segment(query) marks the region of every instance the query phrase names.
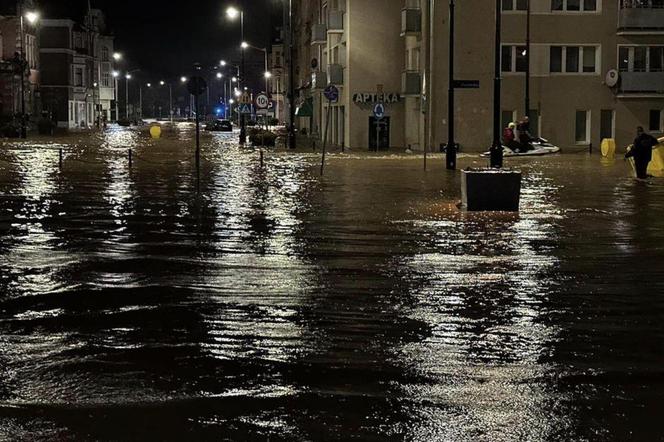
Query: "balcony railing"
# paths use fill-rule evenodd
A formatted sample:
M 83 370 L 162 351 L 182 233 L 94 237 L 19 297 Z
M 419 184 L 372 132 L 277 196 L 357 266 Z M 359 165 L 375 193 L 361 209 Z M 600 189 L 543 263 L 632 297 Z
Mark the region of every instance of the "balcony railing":
M 333 33 L 342 33 L 344 30 L 344 12 L 340 10 L 331 10 L 328 14 L 328 27 L 327 31 Z
M 343 85 L 344 81 L 344 70 L 342 65 L 338 64 L 330 64 L 328 67 L 328 78 L 329 84 L 338 85 Z
M 327 43 L 327 28 L 326 24 L 313 24 L 312 27 L 312 38 L 311 36 L 312 45 L 323 45 Z
M 637 93 L 664 94 L 664 72 L 621 72 L 620 91 L 623 93 Z
M 619 19 L 619 30 L 624 31 L 635 30 L 642 31 L 655 30 L 660 31 L 664 30 L 664 0 L 622 0 L 621 5 Z
M 402 10 L 402 23 L 401 34 L 402 36 L 413 35 L 417 35 L 421 33 L 422 29 L 421 10 L 419 9 L 412 9 L 408 8 Z
M 417 71 L 406 71 L 402 73 L 402 91 L 403 95 L 410 95 L 412 96 L 421 94 L 421 74 Z

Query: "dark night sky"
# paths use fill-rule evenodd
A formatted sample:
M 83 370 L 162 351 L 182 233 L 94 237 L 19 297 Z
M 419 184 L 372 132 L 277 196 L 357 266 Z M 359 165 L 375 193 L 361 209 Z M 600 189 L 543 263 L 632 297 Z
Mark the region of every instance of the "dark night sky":
M 130 69 L 139 68 L 155 77 L 173 78 L 190 73 L 192 64 L 197 61 L 207 65 L 217 64 L 221 59 L 239 60 L 240 27 L 239 22 L 230 22 L 225 18 L 224 9 L 231 4 L 241 7 L 245 12 L 245 39 L 255 46 L 266 47 L 271 39 L 274 27 L 280 24 L 280 0 L 195 0 L 185 1 L 163 0 L 91 0 L 92 7 L 101 9 L 106 13 L 108 23 L 116 38 L 116 49 L 124 53 Z M 40 8 L 45 18 L 80 18 L 87 8 L 87 0 L 40 0 Z M 247 53 L 248 61 L 262 66 L 263 53 L 251 50 Z M 246 76 L 250 81 L 249 71 Z

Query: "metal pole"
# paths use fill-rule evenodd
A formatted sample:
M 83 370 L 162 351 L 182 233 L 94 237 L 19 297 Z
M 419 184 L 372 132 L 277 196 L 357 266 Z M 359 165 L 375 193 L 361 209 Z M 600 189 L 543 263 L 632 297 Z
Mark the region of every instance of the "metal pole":
M 173 123 L 173 110 L 172 91 L 172 86 L 169 82 L 169 106 L 170 120 L 171 126 Z
M 448 170 L 456 170 L 456 157 L 455 126 L 455 100 L 454 77 L 454 54 L 455 20 L 455 0 L 450 0 L 449 7 L 449 44 L 448 91 L 448 143 L 446 153 L 446 166 Z
M 200 130 L 199 107 L 199 95 L 195 95 L 194 100 L 196 115 L 196 151 L 195 155 L 197 174 L 197 188 L 200 192 Z
M 21 105 L 21 138 L 26 139 L 27 137 L 27 132 L 25 116 L 25 60 L 26 62 L 24 45 L 25 35 L 24 28 L 23 9 L 21 6 L 20 11 L 20 52 L 21 54 L 19 62 L 20 62 L 20 83 Z
M 289 112 L 290 116 L 289 135 L 289 149 L 296 149 L 295 117 L 295 81 L 294 74 L 295 76 L 294 67 L 294 39 L 293 16 L 292 0 L 288 0 L 288 10 L 289 18 L 288 16 L 289 54 Z
M 126 112 L 126 119 L 129 120 L 129 78 L 127 77 L 125 77 L 126 81 L 126 92 L 125 96 L 126 100 L 125 102 Z
M 117 122 L 119 119 L 119 106 L 118 101 L 119 97 L 118 88 L 118 79 L 116 76 L 114 79 L 114 88 L 115 108 L 115 121 Z
M 240 77 L 238 80 L 240 91 L 244 95 L 245 69 L 245 52 L 244 48 L 241 48 L 241 62 Z M 240 145 L 243 146 L 246 142 L 246 123 L 245 114 L 241 112 L 240 117 Z M 241 43 L 244 42 L 244 13 L 245 12 L 241 11 Z
M 526 75 L 525 84 L 525 107 L 524 116 L 530 116 L 530 80 L 531 72 L 530 67 L 531 45 L 531 1 L 527 0 L 526 27 L 526 70 L 525 77 Z
M 143 116 L 142 99 L 142 86 L 140 86 L 139 89 L 139 107 L 138 116 L 141 121 Z
M 331 113 L 330 111 L 331 107 L 329 104 L 326 110 L 326 120 L 324 133 L 323 144 L 322 156 L 321 171 L 321 176 L 323 176 L 326 156 L 327 139 Z M 325 106 L 322 107 L 325 109 Z
M 494 104 L 493 139 L 490 155 L 490 165 L 494 168 L 502 168 L 503 164 L 503 151 L 501 137 L 501 46 L 501 29 L 502 21 L 501 0 L 496 0 L 495 37 L 495 52 L 494 56 L 495 60 L 494 95 Z

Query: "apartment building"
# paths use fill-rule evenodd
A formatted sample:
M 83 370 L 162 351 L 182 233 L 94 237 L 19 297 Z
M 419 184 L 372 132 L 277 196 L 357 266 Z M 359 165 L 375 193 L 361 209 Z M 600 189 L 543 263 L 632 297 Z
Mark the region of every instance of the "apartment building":
M 300 89 L 299 102 L 303 108 L 310 102 L 313 115 L 298 118 L 297 124 L 321 137 L 329 114 L 329 142 L 357 148 L 401 149 L 406 148 L 435 150 L 448 139 L 448 37 L 449 9 L 447 0 L 320 0 L 297 2 L 297 63 L 296 73 Z M 638 124 L 660 136 L 664 128 L 664 0 L 530 0 L 530 115 L 534 132 L 567 149 L 586 149 L 591 143 L 598 146 L 603 138 L 615 138 L 620 146 L 630 143 Z M 473 2 L 457 2 L 455 76 L 459 80 L 479 80 L 480 89 L 460 89 L 456 91 L 455 128 L 462 151 L 484 151 L 492 141 L 494 56 L 494 1 Z M 516 120 L 525 114 L 527 15 L 527 0 L 503 0 L 502 65 L 502 124 Z M 321 93 L 328 84 L 335 84 L 342 93 L 337 103 L 328 103 Z M 385 117 L 376 119 L 373 110 L 377 103 L 383 104 Z
M 39 95 L 40 72 L 39 67 L 40 63 L 38 49 L 38 31 L 39 21 L 29 13 L 35 9 L 32 1 L 26 1 L 9 2 L 5 5 L 0 6 L 0 117 L 9 118 L 22 113 L 24 108 L 26 114 L 37 114 L 39 109 L 38 101 Z M 23 77 L 20 75 L 21 66 L 25 66 L 25 71 Z M 24 99 L 20 100 L 22 90 Z
M 103 119 L 111 120 L 112 105 L 115 95 L 115 84 L 112 73 L 113 36 L 107 33 L 102 12 L 94 9 L 88 12 L 83 24 L 70 19 L 44 19 L 41 28 L 41 44 L 40 52 L 43 66 L 42 79 L 42 99 L 44 109 L 50 111 L 60 127 L 71 128 L 89 128 L 100 124 Z

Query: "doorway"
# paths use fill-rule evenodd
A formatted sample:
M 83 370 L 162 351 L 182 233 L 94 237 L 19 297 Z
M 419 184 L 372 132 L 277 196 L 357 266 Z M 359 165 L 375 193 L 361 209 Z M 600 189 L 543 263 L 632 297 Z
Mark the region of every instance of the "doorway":
M 373 151 L 388 150 L 390 146 L 390 117 L 377 118 L 372 116 L 373 117 L 369 117 L 369 149 Z

